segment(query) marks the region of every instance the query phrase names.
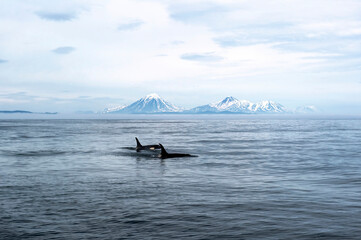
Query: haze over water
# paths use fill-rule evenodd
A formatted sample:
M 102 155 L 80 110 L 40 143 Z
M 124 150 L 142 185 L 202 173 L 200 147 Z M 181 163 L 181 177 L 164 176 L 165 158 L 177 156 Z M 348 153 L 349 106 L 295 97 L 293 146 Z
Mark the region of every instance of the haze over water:
M 162 119 L 54 120 L 0 120 L 0 239 L 6 239 L 190 239 L 358 239 L 361 235 L 361 119 L 301 119 L 251 118 L 235 116 L 231 118 L 207 120 L 178 119 L 166 120 Z M 168 151 L 195 154 L 198 158 L 179 158 L 160 160 L 155 154 L 137 153 L 129 147 L 134 147 L 136 135 L 144 145 L 162 143 Z

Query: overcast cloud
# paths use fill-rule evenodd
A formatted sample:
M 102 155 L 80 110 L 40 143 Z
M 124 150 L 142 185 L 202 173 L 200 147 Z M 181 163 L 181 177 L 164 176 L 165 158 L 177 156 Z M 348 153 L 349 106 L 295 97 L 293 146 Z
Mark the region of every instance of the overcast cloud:
M 106 0 L 102 1 L 68 0 L 43 0 L 23 1 L 5 0 L 0 2 L 0 110 L 21 109 L 35 111 L 71 111 L 88 110 L 97 111 L 110 106 L 127 104 L 151 92 L 156 92 L 174 104 L 186 107 L 192 107 L 213 102 L 230 95 L 240 99 L 247 99 L 254 102 L 266 99 L 277 101 L 290 108 L 312 104 L 331 113 L 361 113 L 361 2 L 357 0 L 297 0 L 293 1 L 277 0 L 257 0 L 253 1 L 219 0 L 208 1 L 198 0 L 167 1 L 163 0 Z

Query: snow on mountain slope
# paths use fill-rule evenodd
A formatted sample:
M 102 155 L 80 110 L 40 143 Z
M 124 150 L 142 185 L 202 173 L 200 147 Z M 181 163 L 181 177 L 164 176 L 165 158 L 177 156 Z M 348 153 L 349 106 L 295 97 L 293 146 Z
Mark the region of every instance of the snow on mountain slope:
M 218 109 L 218 111 L 237 112 L 245 112 L 245 113 L 250 111 L 250 107 L 252 106 L 252 103 L 246 100 L 241 100 L 241 101 L 233 97 L 226 97 L 226 98 L 219 102 L 213 105 Z
M 166 101 L 157 95 L 158 94 L 153 93 L 146 96 L 129 105 L 119 110 L 114 111 L 111 113 L 152 113 L 173 112 L 178 112 L 182 111 L 182 109 L 177 107 L 174 105 Z
M 282 105 L 278 103 L 271 101 L 270 101 L 266 100 L 268 101 L 264 101 L 252 105 L 252 111 L 256 113 L 284 113 L 286 112 L 286 108 Z
M 153 93 L 146 96 L 127 106 L 118 107 L 114 108 L 108 108 L 103 111 L 103 113 L 177 113 L 181 112 L 188 113 L 239 113 L 244 114 L 267 113 L 285 113 L 287 112 L 286 108 L 282 105 L 278 103 L 271 101 L 263 101 L 259 103 L 253 103 L 249 101 L 245 100 L 239 100 L 235 98 L 230 96 L 218 102 L 201 106 L 196 107 L 186 111 L 166 101 L 157 95 L 158 94 Z
M 189 112 L 196 113 L 208 113 L 227 112 L 241 112 L 248 108 L 250 103 L 251 102 L 245 101 L 247 100 L 239 101 L 239 100 L 235 98 L 230 96 L 218 102 L 213 104 L 209 104 L 197 107 L 190 110 L 189 111 Z
M 231 97 L 227 97 L 221 101 L 218 102 L 214 104 L 210 104 L 213 105 L 215 107 L 219 110 L 224 110 L 228 108 L 237 106 L 238 104 L 238 100 L 236 98 L 229 96 Z
M 282 105 L 272 101 L 264 101 L 255 104 L 249 101 L 245 100 L 239 100 L 233 97 L 228 97 L 216 103 L 200 106 L 189 110 L 189 112 L 194 113 L 228 113 L 226 112 L 233 113 L 285 113 L 286 111 L 285 107 Z

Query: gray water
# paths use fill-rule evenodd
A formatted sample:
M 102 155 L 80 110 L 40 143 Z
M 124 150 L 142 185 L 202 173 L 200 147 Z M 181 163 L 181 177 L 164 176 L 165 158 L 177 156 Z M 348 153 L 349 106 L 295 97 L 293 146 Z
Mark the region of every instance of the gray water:
M 239 119 L 197 120 L 115 120 L 0 120 L 0 239 L 211 239 L 361 239 L 361 120 L 293 119 L 252 119 L 239 117 Z M 133 149 L 136 135 L 144 145 L 162 143 L 168 151 L 195 154 L 197 158 L 176 158 L 161 160 L 157 158 L 157 153 L 136 153 Z

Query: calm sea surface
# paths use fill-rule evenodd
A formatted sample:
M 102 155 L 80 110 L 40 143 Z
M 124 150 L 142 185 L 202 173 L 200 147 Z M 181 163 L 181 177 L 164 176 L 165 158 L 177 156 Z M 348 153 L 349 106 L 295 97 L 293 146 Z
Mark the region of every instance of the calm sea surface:
M 239 117 L 239 119 L 195 120 L 128 120 L 0 120 L 0 239 L 216 239 L 360 239 L 361 233 L 361 120 L 323 119 L 256 119 Z M 136 135 L 144 145 L 162 143 L 168 151 L 195 154 L 198 158 L 178 158 L 159 160 L 156 153 L 136 153 L 133 149 Z

